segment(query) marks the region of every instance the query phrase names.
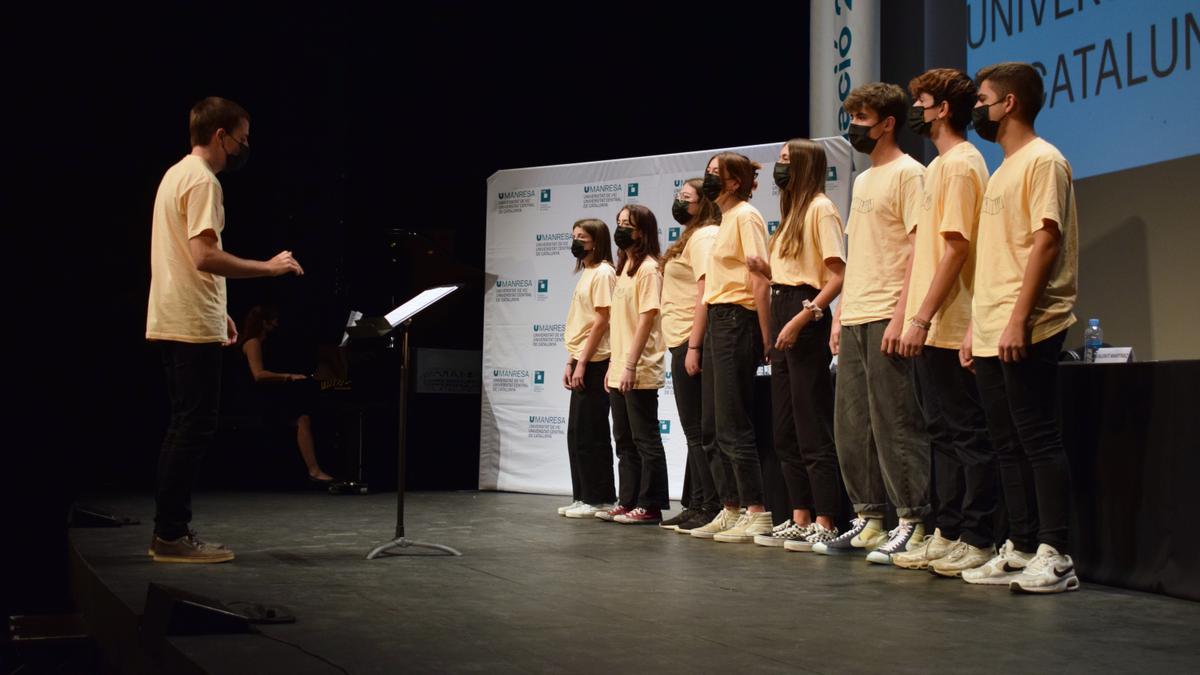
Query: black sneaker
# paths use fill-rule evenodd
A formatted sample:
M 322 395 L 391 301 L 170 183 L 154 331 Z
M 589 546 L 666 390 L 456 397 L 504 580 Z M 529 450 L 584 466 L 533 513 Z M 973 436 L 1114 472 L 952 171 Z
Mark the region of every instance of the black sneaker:
M 689 508 L 682 511 L 672 518 L 663 521 L 658 525 L 664 529 L 675 530 L 681 524 L 695 517 L 698 511 Z
M 692 529 L 705 526 L 713 520 L 719 511 L 695 510 L 691 518 L 675 527 L 676 532 L 682 534 L 689 534 Z

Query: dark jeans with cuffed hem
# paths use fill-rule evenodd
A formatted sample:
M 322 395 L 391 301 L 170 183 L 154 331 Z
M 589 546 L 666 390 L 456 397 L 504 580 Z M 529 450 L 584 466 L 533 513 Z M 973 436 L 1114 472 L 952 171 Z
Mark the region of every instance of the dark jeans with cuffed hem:
M 722 501 L 729 504 L 736 503 L 744 507 L 764 504 L 763 487 L 753 420 L 754 380 L 758 364 L 762 357 L 762 340 L 756 312 L 735 304 L 716 304 L 708 308 L 708 321 L 704 347 L 704 394 L 712 401 L 714 442 L 706 448 Z M 717 475 L 719 463 L 726 472 L 723 486 Z
M 834 392 L 829 366 L 832 358 L 829 346 L 832 317 L 828 313 L 819 321 L 810 321 L 799 333 L 792 347 L 783 351 L 772 349 L 772 397 L 775 449 L 793 508 L 812 510 L 819 516 L 836 517 L 840 503 L 837 453 L 833 437 Z M 771 338 L 774 343 L 785 324 L 803 310 L 803 301 L 815 298 L 820 291 L 810 286 L 773 285 L 771 289 Z
M 1033 553 L 1042 542 L 1067 555 L 1069 546 L 1069 501 L 1070 481 L 1069 468 L 1062 443 L 1057 410 L 1057 377 L 1058 359 L 1066 334 L 1066 330 L 1028 347 L 1026 360 L 1006 364 L 997 357 L 976 357 L 975 364 L 979 389 L 992 439 L 997 455 L 1002 487 L 1009 516 L 1010 538 L 1018 550 Z
M 920 403 L 930 438 L 934 478 L 938 502 L 935 523 L 945 538 L 960 539 L 973 546 L 986 549 L 994 544 L 994 520 L 997 503 L 997 460 L 988 434 L 986 418 L 974 374 L 960 365 L 958 350 L 926 346 L 914 362 L 914 371 Z
M 659 427 L 657 389 L 635 389 L 622 393 L 616 388 L 609 387 L 619 475 L 619 504 L 628 508 L 669 509 L 667 465 Z
M 610 439 L 609 420 L 610 399 L 603 385 L 610 362 L 606 359 L 588 363 L 585 370 L 583 390 L 571 390 L 568 419 L 567 442 L 572 480 L 573 501 L 581 501 L 593 505 L 614 503 L 616 497 L 613 475 L 613 451 Z
M 842 327 L 835 397 L 835 436 L 840 467 L 847 492 L 857 513 L 882 517 L 889 497 L 900 518 L 920 519 L 929 513 L 930 445 L 923 418 L 917 402 L 910 360 L 882 354 L 882 338 L 888 320 Z
M 222 369 L 222 346 L 218 343 L 196 344 L 172 341 L 158 342 L 164 368 L 167 392 L 170 402 L 171 415 L 158 458 L 155 499 L 156 507 L 154 532 L 160 539 L 173 540 L 187 535 L 192 517 L 192 491 L 201 460 L 211 445 L 218 427 Z
M 706 444 L 704 433 L 703 416 L 702 373 L 694 376 L 688 374 L 686 368 L 686 358 L 690 349 L 686 341 L 671 349 L 672 361 L 671 371 L 674 395 L 679 418 L 687 443 L 687 475 L 690 492 L 687 507 L 696 510 L 718 510 L 721 506 L 712 472 L 704 448 Z

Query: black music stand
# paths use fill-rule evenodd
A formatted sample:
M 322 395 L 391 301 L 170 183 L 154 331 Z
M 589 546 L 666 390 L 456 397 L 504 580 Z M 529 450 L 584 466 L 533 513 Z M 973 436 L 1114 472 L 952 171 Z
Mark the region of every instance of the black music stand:
M 459 285 L 446 285 L 427 289 L 383 317 L 363 318 L 347 330 L 351 339 L 379 338 L 384 337 L 398 329 L 401 335 L 402 351 L 400 372 L 397 507 L 395 538 L 372 549 L 365 559 L 373 559 L 394 548 L 418 547 L 439 550 L 454 556 L 461 556 L 460 551 L 445 545 L 415 541 L 407 538 L 404 531 L 404 515 L 407 409 L 410 367 L 409 328 L 416 314 L 458 289 Z

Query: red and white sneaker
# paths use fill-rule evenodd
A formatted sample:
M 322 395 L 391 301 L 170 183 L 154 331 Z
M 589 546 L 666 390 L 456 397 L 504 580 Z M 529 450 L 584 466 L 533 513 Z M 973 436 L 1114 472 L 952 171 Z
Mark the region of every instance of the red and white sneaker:
M 614 516 L 614 520 L 619 523 L 626 524 L 656 524 L 662 521 L 662 514 L 660 509 L 655 508 L 649 509 L 639 507 L 631 510 L 626 514 Z
M 607 521 L 613 521 L 619 516 L 623 516 L 633 510 L 622 505 L 619 504 L 614 507 L 599 511 L 594 514 L 596 518 Z

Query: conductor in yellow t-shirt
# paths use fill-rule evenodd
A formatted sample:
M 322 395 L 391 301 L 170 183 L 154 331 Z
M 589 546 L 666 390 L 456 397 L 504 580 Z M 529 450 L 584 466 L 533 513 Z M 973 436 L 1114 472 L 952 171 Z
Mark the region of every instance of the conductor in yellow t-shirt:
M 155 562 L 214 563 L 232 560 L 235 554 L 227 547 L 202 541 L 190 527 L 192 487 L 200 461 L 216 432 L 221 381 L 221 348 L 236 343 L 237 330 L 226 309 L 226 278 L 262 277 L 304 272 L 289 250 L 281 252 L 268 261 L 245 260 L 229 254 L 221 247 L 224 224 L 223 189 L 215 174 L 244 167 L 249 155 L 250 115 L 236 102 L 211 96 L 193 106 L 189 118 L 191 152 L 167 170 L 158 188 L 153 209 L 151 240 L 151 281 L 147 310 L 146 339 L 155 342 L 161 351 L 171 409 L 170 421 L 160 452 L 157 469 L 155 529 L 149 552 Z

